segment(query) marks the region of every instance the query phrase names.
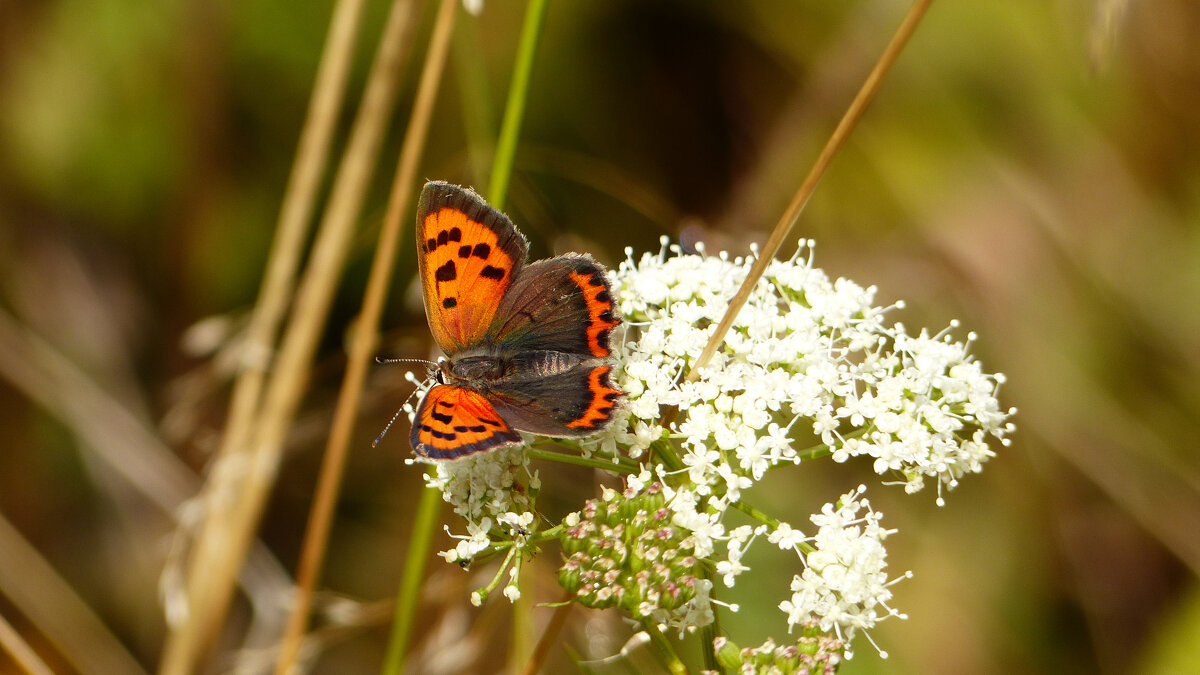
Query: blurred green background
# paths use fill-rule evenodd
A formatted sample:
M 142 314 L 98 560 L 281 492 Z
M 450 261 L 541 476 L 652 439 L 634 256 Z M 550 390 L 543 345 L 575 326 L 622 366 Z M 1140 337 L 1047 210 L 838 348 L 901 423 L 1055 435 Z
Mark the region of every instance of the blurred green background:
M 931 489 L 914 497 L 876 485 L 868 464 L 796 470 L 756 500 L 795 521 L 862 481 L 896 535 L 889 540 L 891 570 L 916 574 L 893 589 L 907 621 L 890 620 L 871 633 L 890 659 L 861 641 L 845 673 L 1199 672 L 1200 452 L 1200 39 L 1200 5 L 1192 0 L 985 0 L 935 3 L 844 151 L 834 162 L 793 235 L 815 238 L 819 267 L 878 289 L 879 304 L 908 303 L 892 315 L 914 332 L 960 320 L 986 370 L 1005 373 L 1001 402 L 1018 408 L 1016 442 L 936 507 Z M 114 639 L 147 671 L 156 667 L 165 629 L 158 589 L 181 500 L 193 494 L 218 440 L 228 402 L 229 350 L 256 296 L 333 3 L 322 1 L 0 1 L 0 604 L 0 613 L 55 669 L 71 672 L 50 632 L 96 637 L 77 649 L 111 650 Z M 659 235 L 740 254 L 764 240 L 906 10 L 904 2 L 662 2 L 561 0 L 551 3 L 540 46 L 507 210 L 532 241 L 534 257 L 582 249 L 615 266 L 626 248 L 657 249 Z M 398 368 L 373 372 L 332 535 L 318 609 L 317 673 L 374 672 L 380 661 L 419 479 L 402 430 L 374 450 L 368 445 L 410 390 Z M 239 599 L 210 670 L 254 672 L 263 648 L 277 635 L 344 362 L 343 333 L 357 311 L 434 11 L 424 3 L 398 108 L 311 382 L 247 573 L 258 596 Z M 420 175 L 485 187 L 525 4 L 490 0 L 479 17 L 462 12 Z M 488 577 L 436 562 L 425 588 L 417 648 L 423 672 L 498 672 L 505 646 L 506 602 L 469 608 L 466 593 Z M 726 626 L 743 647 L 787 632 L 777 605 L 793 572 L 763 559 Z M 406 240 L 385 319 L 387 354 L 428 358 L 431 348 Z M 610 619 L 579 611 L 563 636 L 588 658 L 615 653 L 627 633 Z M 588 473 L 542 466 L 547 510 L 569 509 L 595 482 Z M 388 4 L 369 0 L 343 127 L 347 130 Z M 554 601 L 552 548 L 539 558 L 535 600 Z M 559 650 L 548 673 L 570 664 Z M 0 673 L 16 667 L 0 652 Z

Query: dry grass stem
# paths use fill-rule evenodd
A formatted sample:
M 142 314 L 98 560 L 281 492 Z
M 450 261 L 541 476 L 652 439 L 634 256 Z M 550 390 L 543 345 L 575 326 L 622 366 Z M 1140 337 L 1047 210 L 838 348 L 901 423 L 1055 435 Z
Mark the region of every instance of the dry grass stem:
M 22 670 L 30 675 L 53 675 L 53 671 L 48 666 L 27 643 L 11 624 L 0 614 L 0 649 L 3 649 Z
M 166 514 L 174 518 L 176 508 L 199 486 L 194 475 L 144 421 L 106 392 L 76 365 L 7 313 L 0 311 L 0 374 L 59 420 L 96 453 L 97 457 Z
M 791 231 L 831 162 L 864 113 L 887 73 L 912 35 L 932 0 L 916 0 L 842 118 L 763 247 L 750 271 L 705 347 L 687 375 L 688 381 L 697 381 L 700 369 L 707 365 L 722 343 L 735 318 L 749 297 L 751 291 L 757 283 Z
M 52 643 L 71 666 L 84 675 L 119 675 L 145 673 L 144 669 L 100 619 L 7 519 L 0 516 L 0 586 L 14 606 Z
M 433 64 L 444 59 L 444 45 L 439 45 L 440 30 L 435 33 L 400 160 L 401 168 L 410 167 L 403 183 L 399 174 L 392 198 L 406 202 L 397 209 L 389 208 L 369 280 L 363 309 L 352 335 L 348 368 L 337 404 L 306 532 L 297 575 L 297 591 L 281 646 L 276 672 L 287 673 L 297 656 L 310 608 L 312 592 L 319 577 L 334 506 L 337 500 L 347 451 L 368 362 L 376 343 L 376 329 L 388 280 L 394 265 L 396 244 L 410 194 L 416 160 L 407 158 L 407 154 L 420 155 L 442 68 Z M 410 40 L 408 36 L 419 6 L 414 0 L 397 0 L 393 4 L 380 44 L 347 156 L 347 168 L 351 157 L 370 157 L 373 166 L 386 121 L 391 115 Z M 357 184 L 364 186 L 370 182 L 362 175 Z M 421 138 L 415 144 L 407 140 L 415 135 Z M 431 76 L 434 81 L 432 89 L 425 84 Z M 347 171 L 338 175 L 350 176 L 357 172 Z
M 522 671 L 523 675 L 536 675 L 541 669 L 550 650 L 562 629 L 573 605 L 569 602 L 565 602 L 557 607 L 531 655 L 528 662 Z
M 219 624 L 258 517 L 266 489 L 272 483 L 278 450 L 258 453 L 257 471 L 249 475 L 239 470 L 222 470 L 243 464 L 253 450 L 249 440 L 255 434 L 254 423 L 260 419 L 259 398 L 275 332 L 285 312 L 307 228 L 341 108 L 364 0 L 341 0 L 336 4 L 309 110 L 280 217 L 277 236 L 247 340 L 249 361 L 235 388 L 225 435 L 205 491 L 208 518 L 191 557 L 187 618 L 179 625 L 170 627 L 160 671 L 164 673 L 190 673 Z M 292 370 L 283 374 L 284 386 L 295 386 L 297 399 L 305 376 L 294 369 L 307 370 L 299 344 L 293 348 Z M 250 511 L 245 511 L 236 496 L 244 496 Z M 245 490 L 260 490 L 258 496 Z M 282 438 L 282 430 L 272 436 Z
M 200 482 L 191 470 L 179 460 L 150 423 L 109 392 L 52 346 L 8 315 L 0 311 L 0 374 L 50 414 L 54 416 L 78 439 L 81 450 L 90 453 L 177 527 L 187 527 L 181 519 L 184 501 L 199 489 Z M 253 548 L 243 585 L 255 606 L 275 603 L 279 590 L 290 585 L 286 575 L 265 546 L 260 543 Z M 1 582 L 0 593 L 12 594 Z M 175 564 L 168 553 L 167 568 Z

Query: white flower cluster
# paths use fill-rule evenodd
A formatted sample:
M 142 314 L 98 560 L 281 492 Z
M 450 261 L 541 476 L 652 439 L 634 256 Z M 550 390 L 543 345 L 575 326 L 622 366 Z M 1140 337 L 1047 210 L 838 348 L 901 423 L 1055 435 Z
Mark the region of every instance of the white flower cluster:
M 789 632 L 794 625 L 815 621 L 822 631 L 834 633 L 849 644 L 858 629 L 869 630 L 879 621 L 892 616 L 907 618 L 887 605 L 892 596 L 886 572 L 886 551 L 882 541 L 896 530 L 886 530 L 880 526 L 881 514 L 873 511 L 864 496 L 865 486 L 860 486 L 855 490 L 842 496 L 837 505 L 827 504 L 809 519 L 819 528 L 816 535 L 804 540 L 816 548 L 806 555 L 799 552 L 793 530 L 780 528 L 768 536 L 768 540 L 783 549 L 797 550 L 806 568 L 793 578 L 791 585 L 792 596 L 778 605 L 788 617 Z M 901 579 L 912 575 L 907 572 Z
M 490 546 L 498 528 L 503 530 L 505 539 L 519 540 L 528 534 L 528 528 L 533 521 L 533 498 L 541 484 L 538 475 L 527 470 L 529 461 L 522 446 L 514 446 L 449 462 L 435 462 L 436 476 L 427 476 L 427 486 L 441 491 L 444 500 L 467 522 L 468 535 L 455 535 L 459 541 L 455 548 L 438 553 L 449 563 L 468 562 L 476 555 Z M 514 489 L 520 472 L 526 476 L 520 489 Z
M 802 241 L 796 258 L 772 262 L 735 319 L 721 349 L 694 381 L 684 379 L 751 268 L 754 259 L 682 254 L 677 247 L 624 263 L 611 274 L 625 324 L 616 341 L 617 382 L 626 395 L 608 430 L 580 444 L 589 462 L 625 474 L 627 490 L 639 495 L 652 483 L 661 484 L 663 517 L 682 532 L 690 556 L 708 563 L 728 588 L 749 568 L 742 562 L 747 549 L 760 537 L 799 556 L 805 569 L 792 580 L 790 598 L 780 603 L 790 626 L 813 626 L 847 640 L 897 612 L 891 608 L 883 539 L 889 534 L 858 488 L 810 518 L 819 530 L 812 537 L 742 501 L 770 469 L 826 455 L 839 462 L 866 455 L 875 472 L 899 477 L 909 492 L 919 491 L 930 477 L 937 482 L 938 503 L 964 474 L 978 472 L 993 454 L 990 439 L 1007 446 L 1013 410 L 1001 410 L 995 394 L 1004 376 L 987 374 L 967 351 L 973 336 L 961 343 L 944 334 L 910 336 L 902 325 L 884 323 L 890 308 L 873 306 L 875 290 L 843 279 L 831 280 L 811 262 L 812 241 Z M 534 507 L 539 485 L 522 446 L 436 465 L 437 477 L 429 481 L 467 522 L 468 531 L 455 548 L 440 554 L 449 562 L 466 562 L 487 550 L 509 550 L 510 599 L 516 596 L 521 552 L 536 526 Z M 714 621 L 711 580 L 701 578 L 689 603 L 671 608 L 645 606 L 634 613 L 684 634 Z M 732 507 L 760 522 L 727 529 L 725 515 Z M 568 562 L 560 574 L 576 586 L 590 567 Z M 579 513 L 564 519 L 564 542 L 578 534 Z M 627 524 L 608 523 L 614 538 Z M 607 600 L 596 592 L 595 607 Z
M 910 337 L 901 324 L 884 325 L 886 309 L 872 305 L 875 291 L 841 278 L 833 281 L 811 263 L 812 242 L 801 242 L 800 251 L 810 250 L 808 261 L 773 261 L 734 322 L 723 347 L 694 383 L 678 381 L 704 346 L 750 268 L 753 259 L 729 259 L 725 256 L 646 254 L 636 264 L 630 257 L 613 276 L 629 331 L 620 347 L 620 383 L 628 399 L 602 444 L 626 446 L 635 460 L 665 434 L 680 440 L 690 481 L 720 509 L 776 465 L 798 463 L 804 455 L 797 445 L 818 445 L 816 451 L 840 461 L 859 455 L 872 456 L 876 473 L 896 472 L 911 493 L 922 488 L 926 477 L 936 477 L 938 488 L 955 486 L 962 475 L 978 471 L 993 452 L 988 445 L 989 437 L 1007 445 L 1012 410 L 1001 412 L 995 393 L 1004 376 L 986 374 L 967 352 L 968 345 L 942 335 Z M 669 431 L 661 425 L 661 412 L 672 405 L 680 415 Z
M 909 493 L 920 490 L 927 476 L 937 480 L 939 504 L 943 487 L 952 489 L 963 474 L 977 472 L 992 453 L 988 438 L 1007 444 L 1012 410 L 1002 413 L 995 395 L 1003 376 L 986 374 L 968 353 L 968 345 L 943 335 L 910 337 L 902 325 L 883 322 L 888 308 L 873 305 L 875 291 L 844 279 L 831 280 L 811 263 L 812 242 L 802 241 L 796 258 L 771 263 L 733 323 L 722 349 L 694 382 L 681 379 L 703 348 L 753 264 L 753 260 L 666 252 L 628 260 L 612 275 L 628 330 L 619 346 L 620 384 L 628 398 L 611 429 L 595 443 L 608 454 L 623 448 L 631 458 L 645 460 L 649 451 L 679 448 L 675 467 L 656 457 L 656 478 L 675 487 L 667 491 L 675 525 L 692 530 L 698 556 L 709 557 L 727 587 L 748 569 L 741 561 L 747 548 L 768 527 L 724 529 L 724 515 L 772 468 L 826 455 L 839 462 L 863 454 L 874 458 L 873 470 L 902 477 Z M 807 569 L 792 582 L 792 597 L 781 604 L 791 625 L 813 622 L 845 639 L 896 612 L 886 607 L 891 595 L 883 569 L 886 554 L 878 516 L 856 490 L 812 518 L 820 531 L 812 538 L 787 523 L 773 522 L 768 541 L 800 555 Z M 663 412 L 676 410 L 675 420 L 664 426 Z

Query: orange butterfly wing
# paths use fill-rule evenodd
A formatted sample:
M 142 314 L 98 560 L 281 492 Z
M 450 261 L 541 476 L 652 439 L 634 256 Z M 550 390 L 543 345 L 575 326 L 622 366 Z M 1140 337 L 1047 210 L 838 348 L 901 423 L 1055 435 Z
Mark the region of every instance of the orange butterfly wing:
M 425 185 L 419 202 L 416 229 L 419 273 L 422 280 L 426 312 L 432 333 L 442 350 L 451 356 L 465 348 L 479 343 L 488 330 L 509 284 L 524 264 L 528 248 L 526 241 L 506 216 L 491 208 L 474 192 L 449 183 L 431 181 Z
M 450 460 L 508 445 L 520 443 L 522 439 L 503 419 L 492 404 L 479 393 L 465 388 L 451 385 L 437 385 L 429 390 L 418 406 L 413 423 L 410 440 L 415 452 L 426 459 Z

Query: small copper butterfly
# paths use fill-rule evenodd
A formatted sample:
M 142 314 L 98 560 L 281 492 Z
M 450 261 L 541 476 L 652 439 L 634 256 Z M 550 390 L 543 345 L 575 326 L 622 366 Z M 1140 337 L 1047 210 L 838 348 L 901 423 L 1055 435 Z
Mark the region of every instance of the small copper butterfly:
M 427 318 L 433 336 L 448 358 L 439 360 L 435 384 L 417 405 L 410 440 L 416 454 L 427 459 L 450 460 L 522 442 L 518 431 L 557 437 L 582 437 L 600 431 L 610 423 L 621 392 L 612 383 L 610 334 L 619 322 L 605 269 L 588 255 L 568 254 L 527 264 L 528 243 L 506 215 L 493 208 L 472 190 L 444 182 L 427 182 L 419 200 L 416 229 L 418 262 Z

